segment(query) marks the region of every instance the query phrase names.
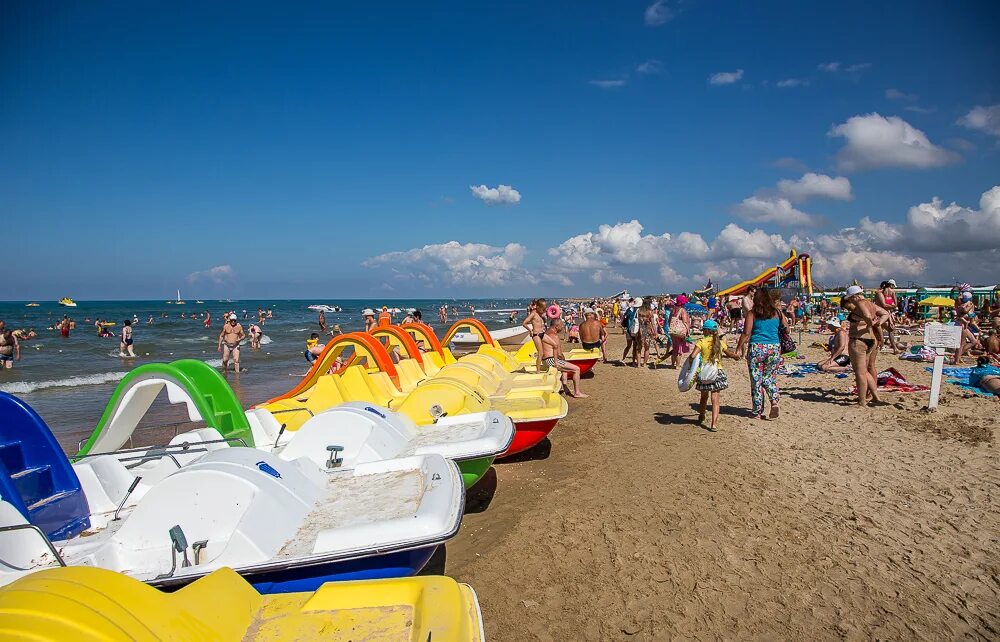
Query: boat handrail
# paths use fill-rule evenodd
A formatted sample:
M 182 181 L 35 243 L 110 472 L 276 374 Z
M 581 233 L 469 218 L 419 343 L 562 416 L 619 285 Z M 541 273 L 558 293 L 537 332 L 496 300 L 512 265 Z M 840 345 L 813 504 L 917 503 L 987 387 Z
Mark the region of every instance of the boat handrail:
M 115 455 L 119 461 L 148 460 L 165 457 L 169 457 L 181 468 L 174 455 L 190 453 L 208 452 L 208 448 L 194 448 L 194 446 L 202 446 L 212 444 L 233 442 L 248 448 L 246 440 L 237 436 L 217 439 L 192 442 L 185 441 L 179 444 L 155 445 L 122 449 L 105 453 L 89 453 L 75 457 L 76 462 L 84 459 L 104 455 Z M 125 457 L 117 457 L 118 454 L 141 453 Z
M 29 524 L 19 524 L 0 527 L 0 533 L 22 530 L 31 530 L 37 533 L 42 539 L 51 553 L 53 554 L 59 565 L 63 567 L 67 566 L 60 554 L 51 541 L 41 528 L 36 525 L 28 523 Z M 5 561 L 4 563 L 10 566 L 15 566 Z M 31 570 L 29 569 L 23 569 L 16 567 L 20 570 Z
M 306 411 L 314 418 L 315 414 L 310 408 L 303 406 L 301 407 L 291 408 L 268 411 L 273 415 L 282 413 L 295 412 Z

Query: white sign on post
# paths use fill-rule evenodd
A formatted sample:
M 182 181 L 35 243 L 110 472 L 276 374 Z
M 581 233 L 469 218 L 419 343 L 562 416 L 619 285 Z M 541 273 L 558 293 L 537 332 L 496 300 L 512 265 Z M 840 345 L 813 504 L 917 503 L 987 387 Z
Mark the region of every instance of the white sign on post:
M 935 409 L 938 405 L 943 373 L 943 366 L 946 348 L 956 349 L 960 347 L 962 335 L 962 327 L 957 325 L 951 325 L 934 322 L 925 324 L 924 331 L 924 345 L 935 349 L 935 355 L 933 367 L 928 408 Z
M 925 324 L 924 331 L 924 342 L 925 346 L 935 348 L 948 348 L 957 349 L 960 345 L 962 334 L 962 327 L 957 325 L 952 325 L 933 322 Z

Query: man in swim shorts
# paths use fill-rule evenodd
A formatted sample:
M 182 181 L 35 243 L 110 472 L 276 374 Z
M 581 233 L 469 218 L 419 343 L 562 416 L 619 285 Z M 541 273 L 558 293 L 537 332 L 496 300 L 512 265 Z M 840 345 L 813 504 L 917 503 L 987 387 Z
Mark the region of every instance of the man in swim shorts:
M 541 341 L 541 351 L 542 363 L 551 368 L 555 368 L 562 374 L 563 386 L 570 395 L 577 398 L 588 397 L 580 391 L 580 368 L 564 360 L 559 336 L 566 326 L 562 319 L 556 318 L 543 334 Z M 574 383 L 574 390 L 570 390 L 567 381 L 567 376 L 571 377 Z
M 240 372 L 239 359 L 239 350 L 241 341 L 246 337 L 242 327 L 238 322 L 237 314 L 230 314 L 228 318 L 228 322 L 224 324 L 219 336 L 218 347 L 218 351 L 222 353 L 223 369 L 224 373 L 228 371 L 228 364 L 231 359 L 234 363 L 234 372 Z

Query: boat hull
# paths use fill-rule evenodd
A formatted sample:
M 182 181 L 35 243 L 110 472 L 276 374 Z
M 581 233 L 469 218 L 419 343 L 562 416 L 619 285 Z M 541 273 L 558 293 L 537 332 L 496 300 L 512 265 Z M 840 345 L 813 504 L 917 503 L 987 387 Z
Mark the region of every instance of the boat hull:
M 462 475 L 464 486 L 466 490 L 470 489 L 478 483 L 487 472 L 495 459 L 493 456 L 479 458 L 460 461 L 456 461 Z
M 272 594 L 316 591 L 323 583 L 340 581 L 397 578 L 415 575 L 425 567 L 439 547 L 435 545 L 348 560 L 255 573 L 241 574 L 260 594 Z M 194 576 L 185 581 L 170 583 L 150 581 L 149 584 L 162 590 L 171 591 L 178 590 L 202 576 Z
M 514 421 L 515 431 L 513 440 L 507 450 L 497 458 L 505 458 L 525 451 L 542 442 L 550 433 L 558 422 L 558 418 L 522 422 Z
M 598 360 L 598 358 L 588 358 L 584 359 L 568 359 L 568 362 L 573 364 L 580 368 L 580 374 L 584 375 L 591 371 Z

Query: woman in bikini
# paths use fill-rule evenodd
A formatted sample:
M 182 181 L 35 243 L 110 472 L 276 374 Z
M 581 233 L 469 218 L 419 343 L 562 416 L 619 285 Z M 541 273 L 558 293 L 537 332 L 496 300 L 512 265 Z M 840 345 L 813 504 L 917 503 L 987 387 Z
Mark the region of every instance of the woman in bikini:
M 536 367 L 537 371 L 541 371 L 542 359 L 542 340 L 545 330 L 545 324 L 544 317 L 546 306 L 546 299 L 535 299 L 527 311 L 527 316 L 521 326 L 528 330 L 535 347 L 536 353 Z
M 853 284 L 847 290 L 841 302 L 841 307 L 847 312 L 850 325 L 848 344 L 848 353 L 855 375 L 859 406 L 867 407 L 870 398 L 872 402 L 881 403 L 877 388 L 877 372 L 876 362 L 879 350 L 884 340 L 882 329 L 888 317 L 888 312 L 864 298 L 862 287 Z
M 884 326 L 890 347 L 896 355 L 901 351 L 896 343 L 895 336 L 895 332 L 896 320 L 895 316 L 896 306 L 896 294 L 894 288 L 894 281 L 885 281 L 880 284 L 880 289 L 875 293 L 874 304 L 888 313 L 888 319 Z

